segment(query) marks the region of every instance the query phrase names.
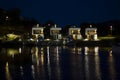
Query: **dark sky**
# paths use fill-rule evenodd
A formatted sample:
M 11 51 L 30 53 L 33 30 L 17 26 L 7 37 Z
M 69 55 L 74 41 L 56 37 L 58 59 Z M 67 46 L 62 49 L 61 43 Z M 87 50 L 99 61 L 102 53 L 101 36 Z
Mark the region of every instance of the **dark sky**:
M 0 0 L 0 7 L 4 9 L 19 8 L 21 9 L 22 13 L 22 15 L 28 17 L 32 18 L 32 17 L 38 20 L 39 20 L 39 22 L 43 24 L 44 23 L 49 20 L 53 20 L 56 24 L 63 26 L 67 24 L 75 24 L 77 25 L 82 23 L 83 22 L 95 22 L 95 23 L 107 21 L 107 20 L 120 19 L 120 0 Z

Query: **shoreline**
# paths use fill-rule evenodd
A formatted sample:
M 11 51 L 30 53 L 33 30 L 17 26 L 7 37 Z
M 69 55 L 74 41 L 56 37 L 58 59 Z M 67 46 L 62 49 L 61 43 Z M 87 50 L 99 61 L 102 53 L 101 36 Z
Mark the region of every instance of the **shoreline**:
M 116 42 L 113 40 L 106 40 L 92 41 L 88 41 L 76 40 L 70 41 L 66 43 L 62 43 L 64 42 L 62 40 L 58 41 L 54 41 L 53 40 L 49 41 L 41 41 L 37 42 L 33 41 L 5 41 L 0 43 L 0 46 L 3 47 L 17 47 L 26 46 L 30 47 L 39 46 L 37 47 L 42 46 L 79 46 L 77 47 L 82 46 L 80 47 L 85 46 L 104 46 L 108 47 L 106 46 L 111 46 Z

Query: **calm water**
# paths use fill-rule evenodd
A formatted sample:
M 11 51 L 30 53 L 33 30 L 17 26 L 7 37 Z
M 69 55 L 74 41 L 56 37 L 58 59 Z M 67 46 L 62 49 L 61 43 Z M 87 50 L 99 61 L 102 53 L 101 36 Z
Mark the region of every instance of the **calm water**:
M 68 47 L 62 46 L 64 47 L 53 46 L 51 47 L 48 46 L 44 47 L 29 47 L 11 48 L 1 48 L 0 53 L 0 80 L 120 80 L 120 56 L 118 55 L 113 55 L 110 51 L 111 48 L 107 47 Z

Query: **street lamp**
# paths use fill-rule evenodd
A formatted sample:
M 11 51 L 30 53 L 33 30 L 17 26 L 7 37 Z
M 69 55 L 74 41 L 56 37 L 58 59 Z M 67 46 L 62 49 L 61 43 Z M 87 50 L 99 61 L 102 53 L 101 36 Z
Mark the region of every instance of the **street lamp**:
M 114 27 L 110 26 L 110 35 L 112 35 L 112 32 L 113 28 Z
M 6 17 L 6 21 L 7 21 L 9 17 L 7 15 Z
M 6 23 L 6 26 L 8 26 L 8 22 L 9 18 L 7 15 L 5 19 L 6 21 L 5 25 Z

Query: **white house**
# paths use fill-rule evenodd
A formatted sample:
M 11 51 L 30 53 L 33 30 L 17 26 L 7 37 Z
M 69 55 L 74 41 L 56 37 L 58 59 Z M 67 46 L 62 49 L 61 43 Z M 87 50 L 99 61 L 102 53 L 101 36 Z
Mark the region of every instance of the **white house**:
M 77 40 L 82 39 L 81 32 L 80 33 L 81 28 L 72 27 L 74 28 L 69 28 L 69 35 L 71 35 L 73 39 Z
M 56 24 L 54 27 L 50 28 L 50 34 L 53 38 L 54 40 L 61 39 L 62 39 L 62 34 L 59 32 L 63 29 L 59 27 L 56 27 Z
M 44 40 L 44 27 L 39 27 L 38 23 L 37 26 L 32 27 L 32 35 L 36 37 L 35 38 L 39 39 L 38 38 L 38 37 L 42 37 Z
M 91 24 L 89 28 L 86 28 L 85 30 L 85 34 L 87 38 L 85 39 L 90 40 L 98 40 L 97 33 L 97 28 L 95 28 L 91 27 Z

